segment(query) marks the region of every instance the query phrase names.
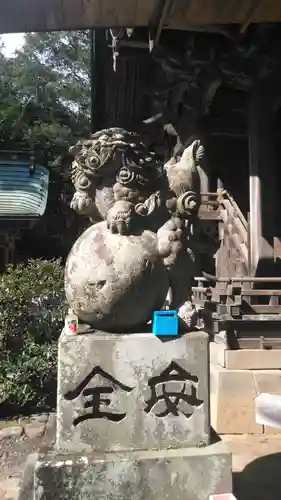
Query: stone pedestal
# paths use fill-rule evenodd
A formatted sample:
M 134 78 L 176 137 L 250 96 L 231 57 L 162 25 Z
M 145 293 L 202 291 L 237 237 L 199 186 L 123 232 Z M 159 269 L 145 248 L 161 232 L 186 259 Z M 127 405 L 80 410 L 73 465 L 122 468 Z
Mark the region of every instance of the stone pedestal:
M 25 478 L 25 484 L 32 484 L 32 495 L 25 494 L 20 500 L 60 500 L 64 498 L 71 500 L 155 500 L 162 499 L 187 500 L 207 500 L 211 494 L 229 493 L 232 489 L 231 457 L 221 442 L 210 444 L 209 383 L 209 344 L 208 335 L 202 332 L 194 332 L 178 338 L 160 339 L 151 334 L 109 335 L 102 333 L 91 333 L 69 336 L 62 334 L 59 343 L 57 420 L 57 436 L 56 449 L 38 456 L 31 476 Z
M 199 331 L 165 342 L 151 334 L 119 335 L 109 335 L 94 333 L 81 336 L 61 336 L 59 347 L 58 393 L 57 406 L 57 448 L 61 450 L 107 451 L 119 451 L 176 448 L 209 444 L 210 428 L 209 416 L 208 335 Z
M 229 490 L 231 483 L 231 457 L 222 443 L 218 443 L 204 448 L 187 448 L 152 451 L 124 452 L 101 454 L 96 453 L 84 455 L 58 455 L 54 458 L 51 453 L 39 457 L 35 467 L 34 481 L 35 489 L 34 500 L 60 500 L 64 499 L 87 500 L 99 499 L 106 500 L 157 500 L 162 499 L 185 500 L 209 500 L 209 493 L 224 493 Z

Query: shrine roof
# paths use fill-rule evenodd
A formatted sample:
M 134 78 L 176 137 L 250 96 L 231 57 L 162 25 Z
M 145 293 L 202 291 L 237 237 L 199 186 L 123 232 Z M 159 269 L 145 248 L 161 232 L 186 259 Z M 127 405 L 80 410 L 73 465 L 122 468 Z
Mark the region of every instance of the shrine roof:
M 173 29 L 188 29 L 189 26 L 200 25 L 227 24 L 240 24 L 242 29 L 250 23 L 281 22 L 281 2 L 275 0 L 217 0 L 83 0 L 0 0 L 0 33 L 84 29 L 102 27 L 129 27 L 146 26 L 154 24 Z

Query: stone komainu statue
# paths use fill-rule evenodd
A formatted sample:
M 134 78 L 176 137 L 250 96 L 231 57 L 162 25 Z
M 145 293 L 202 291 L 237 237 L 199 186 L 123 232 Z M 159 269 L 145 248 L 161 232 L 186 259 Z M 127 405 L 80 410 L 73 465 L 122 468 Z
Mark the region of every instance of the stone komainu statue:
M 76 190 L 71 205 L 77 212 L 89 216 L 93 224 L 83 233 L 73 246 L 66 263 L 65 278 L 66 297 L 70 305 L 81 321 L 97 329 L 112 332 L 128 332 L 141 327 L 151 319 L 153 310 L 161 308 L 170 288 L 172 292 L 172 307 L 179 309 L 189 299 L 190 285 L 194 270 L 193 255 L 190 249 L 193 225 L 197 215 L 200 199 L 200 179 L 197 168 L 204 155 L 203 148 L 197 140 L 183 152 L 180 162 L 172 159 L 165 165 L 142 143 L 138 134 L 119 128 L 112 128 L 95 133 L 91 139 L 77 144 L 71 151 L 74 156 L 72 171 L 72 180 Z

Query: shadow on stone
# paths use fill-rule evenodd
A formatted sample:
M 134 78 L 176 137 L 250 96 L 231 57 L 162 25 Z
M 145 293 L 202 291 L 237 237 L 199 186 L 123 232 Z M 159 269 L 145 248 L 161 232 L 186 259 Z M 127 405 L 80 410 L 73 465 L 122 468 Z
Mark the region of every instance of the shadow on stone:
M 138 325 L 130 330 L 130 332 L 124 332 L 124 329 L 119 329 L 121 330 L 115 329 L 113 333 L 113 331 L 105 333 L 105 332 L 94 329 L 91 325 L 84 323 L 80 321 L 77 333 L 81 335 L 82 334 L 92 334 L 104 336 L 106 334 L 110 334 L 114 335 L 115 334 L 126 335 L 130 336 L 135 334 L 144 333 L 152 333 L 152 323 Z M 177 338 L 180 338 L 185 335 L 195 330 L 193 329 L 188 329 L 182 319 L 178 317 L 178 324 L 179 330 L 177 336 L 174 335 L 168 336 L 169 335 L 159 336 L 156 337 L 162 342 L 166 342 L 173 341 Z
M 256 459 L 246 466 L 242 472 L 236 473 L 233 474 L 234 488 L 234 493 L 238 500 L 280 500 L 281 490 L 281 453 L 275 453 Z
M 214 443 L 220 442 L 222 441 L 220 437 L 213 428 L 214 427 L 211 427 L 210 432 L 210 440 L 211 444 L 216 444 Z

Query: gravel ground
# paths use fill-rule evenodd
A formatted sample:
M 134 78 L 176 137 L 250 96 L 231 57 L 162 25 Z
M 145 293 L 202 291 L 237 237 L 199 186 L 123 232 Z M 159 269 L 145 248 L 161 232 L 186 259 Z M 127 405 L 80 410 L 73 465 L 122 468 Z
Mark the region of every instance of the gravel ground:
M 5 422 L 0 423 L 0 500 L 16 500 L 18 494 L 21 477 L 27 456 L 32 453 L 43 447 L 52 445 L 55 440 L 55 415 L 50 415 L 48 422 L 44 422 L 44 419 L 36 417 L 22 421 Z

